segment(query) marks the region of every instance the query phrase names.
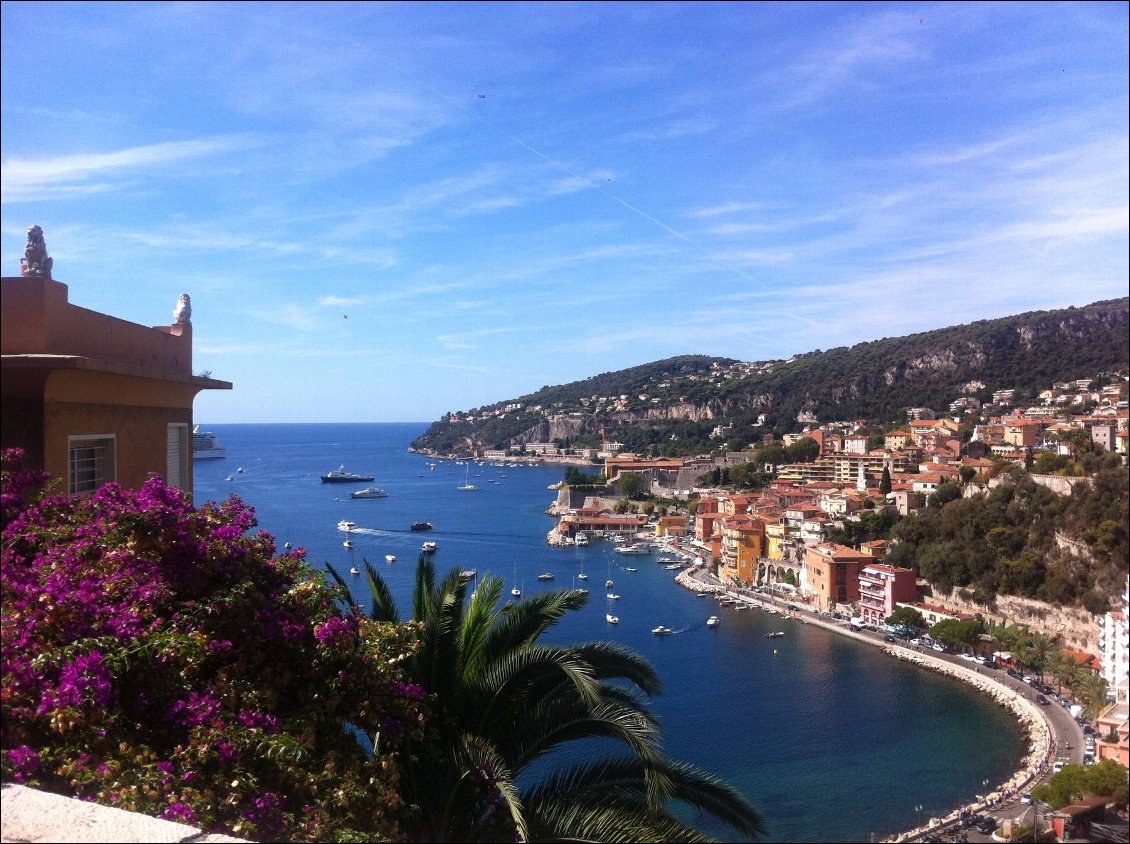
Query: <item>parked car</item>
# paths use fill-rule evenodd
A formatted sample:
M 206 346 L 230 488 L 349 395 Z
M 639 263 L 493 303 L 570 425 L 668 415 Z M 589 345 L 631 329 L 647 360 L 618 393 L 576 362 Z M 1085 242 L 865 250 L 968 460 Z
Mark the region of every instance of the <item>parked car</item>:
M 996 829 L 996 819 L 990 816 L 986 816 L 976 823 L 978 832 L 988 835 Z
M 891 635 L 887 635 L 884 637 L 884 641 L 889 643 L 893 643 L 897 641 L 895 637 Z
M 1035 697 L 1036 702 L 1041 705 L 1049 705 L 1050 701 L 1042 694 L 1037 694 Z
M 1030 805 L 1032 802 L 1032 796 L 1030 792 L 1026 792 L 1021 795 L 1020 802 L 1023 805 Z
M 1056 760 L 1053 765 L 1053 773 L 1057 773 L 1063 769 L 1066 764 L 1066 760 Z

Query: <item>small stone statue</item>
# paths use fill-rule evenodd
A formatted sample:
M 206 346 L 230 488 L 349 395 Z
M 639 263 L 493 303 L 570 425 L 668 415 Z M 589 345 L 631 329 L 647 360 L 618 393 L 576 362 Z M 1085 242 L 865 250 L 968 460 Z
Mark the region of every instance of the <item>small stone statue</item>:
M 27 242 L 22 270 L 22 274 L 26 276 L 38 276 L 50 279 L 54 259 L 48 256 L 42 230 L 39 225 L 33 225 L 27 231 Z
M 183 292 L 179 297 L 177 305 L 173 312 L 174 319 L 177 324 L 191 324 L 191 303 L 189 294 Z

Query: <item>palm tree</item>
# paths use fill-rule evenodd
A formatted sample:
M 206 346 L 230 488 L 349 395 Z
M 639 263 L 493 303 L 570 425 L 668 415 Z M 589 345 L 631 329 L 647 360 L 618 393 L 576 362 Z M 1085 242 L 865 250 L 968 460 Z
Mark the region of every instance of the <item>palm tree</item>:
M 1089 669 L 1083 668 L 1075 686 L 1075 694 L 1078 701 L 1083 704 L 1085 718 L 1091 720 L 1097 717 L 1109 703 L 1107 695 L 1107 682 L 1102 676 Z
M 1052 656 L 1057 653 L 1057 648 L 1053 639 L 1043 634 L 1034 634 L 1021 651 L 1021 658 L 1024 663 L 1042 674 Z
M 558 590 L 503 604 L 503 581 L 487 575 L 469 600 L 466 578 L 456 567 L 438 584 L 432 560 L 421 557 L 417 564 L 412 621 L 418 625 L 417 650 L 409 662 L 409 673 L 428 691 L 433 710 L 425 736 L 403 754 L 400 792 L 410 809 L 402 828 L 416 841 L 710 841 L 708 837 L 675 815 L 673 808 L 680 803 L 718 818 L 749 840 L 765 833 L 762 815 L 732 787 L 694 767 L 667 759 L 661 752 L 658 723 L 641 698 L 660 693 L 659 676 L 645 659 L 613 643 L 593 642 L 569 646 L 542 644 L 538 637 L 567 612 L 583 608 L 589 596 L 580 590 Z M 365 560 L 365 575 L 371 597 L 370 615 L 378 621 L 401 622 L 389 588 L 375 568 Z M 623 754 L 578 758 L 576 743 L 593 738 L 612 739 L 624 747 Z

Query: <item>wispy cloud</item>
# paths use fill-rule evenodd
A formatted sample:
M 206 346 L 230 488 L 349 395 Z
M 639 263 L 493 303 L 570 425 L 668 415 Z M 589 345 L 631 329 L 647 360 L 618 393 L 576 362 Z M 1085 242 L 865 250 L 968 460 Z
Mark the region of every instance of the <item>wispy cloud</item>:
M 119 183 L 92 180 L 166 167 L 194 159 L 213 157 L 258 145 L 262 142 L 246 138 L 211 138 L 134 147 L 103 153 L 82 153 L 43 159 L 5 159 L 0 165 L 3 202 L 21 202 L 65 198 L 71 195 L 111 190 L 127 185 L 129 180 Z

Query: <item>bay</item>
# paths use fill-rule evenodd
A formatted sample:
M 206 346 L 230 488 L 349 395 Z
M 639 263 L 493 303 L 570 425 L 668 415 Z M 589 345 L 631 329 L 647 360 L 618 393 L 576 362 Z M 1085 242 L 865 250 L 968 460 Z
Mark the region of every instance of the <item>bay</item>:
M 366 558 L 381 570 L 402 609 L 409 607 L 416 562 L 423 539 L 437 542 L 436 570 L 474 569 L 504 578 L 525 593 L 586 584 L 594 598 L 546 634 L 559 643 L 604 639 L 616 641 L 645 656 L 659 671 L 665 691 L 650 703 L 661 720 L 665 751 L 734 785 L 765 813 L 771 842 L 852 842 L 884 837 L 941 815 L 1006 779 L 1021 764 L 1025 738 L 1007 713 L 963 684 L 885 656 L 880 650 L 815 626 L 754 611 L 722 609 L 676 585 L 654 556 L 614 555 L 608 542 L 586 548 L 550 548 L 544 538 L 555 521 L 544 513 L 556 495 L 546 487 L 562 479 L 564 466 L 466 466 L 407 453 L 408 444 L 427 427 L 423 424 L 244 424 L 203 426 L 227 447 L 227 459 L 199 460 L 194 464 L 197 503 L 222 500 L 232 493 L 254 508 L 259 528 L 307 550 L 307 563 L 319 569 L 329 562 L 350 582 L 359 605 L 368 606 L 363 578 L 348 575 Z M 319 476 L 343 464 L 347 470 L 376 476 L 372 484 L 323 484 Z M 602 582 L 613 578 L 619 626 L 608 625 Z M 382 486 L 388 498 L 352 500 L 349 491 L 368 485 Z M 336 527 L 342 519 L 356 522 L 352 550 L 342 546 L 346 535 Z M 409 529 L 413 521 L 431 521 L 435 528 L 426 534 Z M 727 831 L 695 819 L 709 833 L 726 841 Z M 669 636 L 653 636 L 650 629 L 661 624 L 679 632 Z M 705 627 L 709 614 L 720 614 L 721 624 Z M 766 639 L 763 634 L 783 629 L 785 637 Z M 476 491 L 458 491 L 466 476 Z M 553 581 L 538 580 L 538 573 L 553 572 Z

